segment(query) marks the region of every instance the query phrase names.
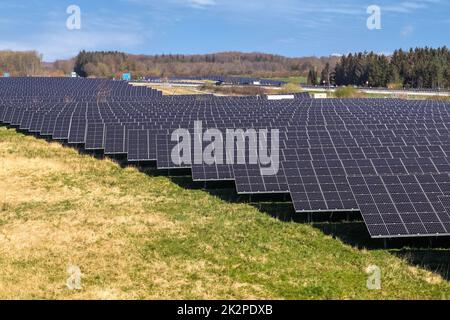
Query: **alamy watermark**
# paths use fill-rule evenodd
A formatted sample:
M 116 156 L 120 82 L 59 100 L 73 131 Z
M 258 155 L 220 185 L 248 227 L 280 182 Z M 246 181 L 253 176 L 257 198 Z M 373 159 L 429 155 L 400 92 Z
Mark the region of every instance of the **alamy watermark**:
M 66 12 L 69 16 L 66 21 L 66 26 L 68 30 L 81 30 L 81 8 L 77 5 L 73 4 L 67 7 Z M 377 5 L 368 6 L 366 11 L 369 16 L 366 21 L 366 25 L 369 30 L 382 30 L 381 17 L 381 7 Z
M 171 136 L 171 141 L 179 143 L 171 150 L 171 159 L 172 163 L 179 166 L 184 165 L 221 165 L 225 164 L 229 165 L 236 164 L 259 165 L 261 175 L 266 176 L 272 176 L 277 174 L 279 170 L 279 129 L 261 129 L 257 130 L 253 129 L 226 129 L 225 135 L 220 129 L 208 129 L 204 132 L 202 121 L 195 121 L 193 134 L 187 129 L 178 129 L 173 132 Z M 203 148 L 205 142 L 209 145 Z M 270 151 L 269 148 L 269 135 L 270 137 Z
M 73 265 L 69 265 L 67 269 L 67 272 L 69 276 L 66 281 L 66 285 L 69 290 L 81 290 L 82 288 L 81 283 L 81 279 L 82 275 L 81 270 L 78 266 Z
M 365 270 L 368 275 L 367 281 L 366 283 L 367 289 L 372 290 L 381 290 L 381 270 L 378 266 L 374 265 L 371 265 Z
M 368 29 L 371 30 L 378 30 L 382 29 L 381 20 L 381 10 L 380 6 L 376 5 L 370 5 L 367 9 L 367 14 L 369 14 L 370 15 L 367 20 L 366 24 Z
M 69 16 L 66 21 L 66 26 L 68 30 L 80 30 L 81 28 L 81 10 L 79 6 L 75 5 L 71 5 L 67 7 L 66 12 Z

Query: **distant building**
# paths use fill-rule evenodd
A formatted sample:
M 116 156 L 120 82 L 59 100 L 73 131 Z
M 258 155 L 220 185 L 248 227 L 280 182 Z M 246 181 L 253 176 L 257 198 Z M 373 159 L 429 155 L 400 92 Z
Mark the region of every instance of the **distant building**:
M 291 100 L 295 99 L 295 95 L 267 95 L 267 99 L 270 100 Z
M 327 97 L 327 93 L 314 93 L 313 97 L 315 98 L 313 99 L 326 99 Z
M 122 80 L 127 81 L 131 81 L 131 73 L 124 73 L 122 76 Z

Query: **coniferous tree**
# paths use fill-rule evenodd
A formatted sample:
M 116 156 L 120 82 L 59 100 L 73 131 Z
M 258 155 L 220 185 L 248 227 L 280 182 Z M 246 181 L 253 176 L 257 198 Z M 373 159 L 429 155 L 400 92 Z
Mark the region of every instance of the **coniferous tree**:
M 313 86 L 317 85 L 318 75 L 317 76 L 317 71 L 314 69 L 310 69 L 309 74 L 308 72 L 307 83 L 309 85 L 313 85 Z
M 450 50 L 446 47 L 434 49 L 426 47 L 422 48 L 411 49 L 407 52 L 400 50 L 396 50 L 391 57 L 370 52 L 351 54 L 342 57 L 335 67 L 335 80 L 337 85 L 352 85 L 378 87 L 385 87 L 392 83 L 408 88 L 450 88 L 450 82 L 449 72 L 450 66 Z

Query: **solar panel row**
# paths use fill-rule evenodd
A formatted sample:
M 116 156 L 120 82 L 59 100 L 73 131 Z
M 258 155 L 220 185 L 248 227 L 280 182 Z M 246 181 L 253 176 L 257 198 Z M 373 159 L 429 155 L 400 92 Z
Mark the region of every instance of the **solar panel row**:
M 313 100 L 301 95 L 293 100 L 270 100 L 259 97 L 230 97 L 196 96 L 163 97 L 159 92 L 144 88 L 135 88 L 122 81 L 56 78 L 12 78 L 0 80 L 0 121 L 40 135 L 83 145 L 87 150 L 101 150 L 106 154 L 125 154 L 130 162 L 156 161 L 158 169 L 190 168 L 195 181 L 235 181 L 237 192 L 243 194 L 290 193 L 296 212 L 338 211 L 360 211 L 372 237 L 381 238 L 397 237 L 450 235 L 450 103 L 442 101 L 409 101 L 393 99 L 327 99 Z M 217 161 L 210 163 L 174 162 L 173 151 L 180 141 L 173 133 L 178 129 L 186 129 L 199 143 L 200 148 L 196 149 L 193 142 L 189 147 L 193 158 L 204 155 L 212 141 L 202 136 L 207 129 L 216 129 L 225 135 L 231 129 L 247 148 L 242 154 L 236 144 L 229 145 L 220 140 L 214 140 L 214 146 L 225 148 L 221 157 L 216 151 L 212 156 Z M 250 143 L 248 129 L 253 129 L 272 146 L 275 128 L 279 133 L 279 170 L 272 175 L 263 175 L 261 171 L 266 165 L 259 162 L 251 163 L 250 155 L 262 151 Z M 194 133 L 199 120 L 202 126 L 201 135 Z
M 237 85 L 252 85 L 256 84 L 266 86 L 281 86 L 287 83 L 283 81 L 272 80 L 268 79 L 253 78 L 245 77 L 236 77 L 212 76 L 202 77 L 174 77 L 167 79 L 172 82 L 192 84 L 192 81 L 203 81 L 205 80 L 218 82 L 226 84 Z M 142 79 L 145 81 L 159 83 L 166 82 L 167 80 L 161 78 L 155 77 L 146 77 Z

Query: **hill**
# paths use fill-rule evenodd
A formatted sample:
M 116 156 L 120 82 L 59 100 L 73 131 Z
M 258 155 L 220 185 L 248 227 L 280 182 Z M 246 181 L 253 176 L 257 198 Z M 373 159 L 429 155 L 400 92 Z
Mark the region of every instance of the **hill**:
M 184 187 L 183 178 L 172 178 L 144 173 L 130 167 L 123 168 L 114 162 L 80 154 L 74 149 L 21 134 L 0 126 L 0 191 L 2 195 L 0 206 L 0 298 L 53 299 L 57 298 L 192 299 L 232 299 L 270 298 L 275 299 L 375 299 L 412 298 L 437 299 L 450 297 L 450 283 L 440 275 L 413 265 L 407 257 L 420 255 L 421 250 L 358 249 L 342 239 L 330 237 L 325 230 L 333 226 L 280 221 L 249 204 L 223 200 L 229 191 L 208 191 Z M 366 288 L 367 275 L 364 270 L 370 265 L 378 265 L 382 271 L 382 291 L 371 291 Z M 82 290 L 71 291 L 66 286 L 68 265 L 78 266 L 82 273 Z M 430 250 L 443 258 L 449 250 Z M 285 209 L 277 209 L 278 214 L 283 215 Z M 360 224 L 351 224 L 352 228 L 359 228 Z

